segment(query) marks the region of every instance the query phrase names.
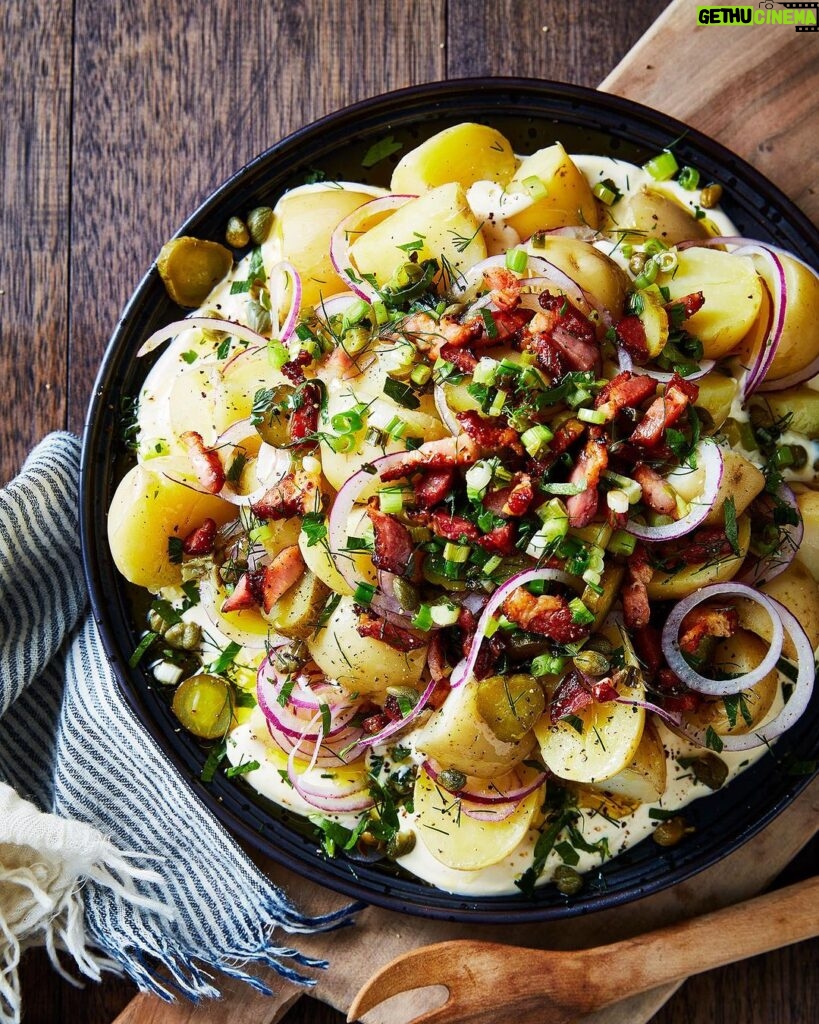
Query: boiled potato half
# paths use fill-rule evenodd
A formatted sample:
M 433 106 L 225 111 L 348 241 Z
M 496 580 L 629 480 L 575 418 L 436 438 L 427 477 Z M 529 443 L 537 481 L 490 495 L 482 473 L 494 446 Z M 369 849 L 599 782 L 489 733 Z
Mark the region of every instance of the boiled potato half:
M 486 257 L 486 246 L 477 220 L 468 205 L 463 188 L 458 183 L 447 183 L 409 201 L 395 212 L 359 236 L 350 247 L 351 258 L 359 275 L 373 274 L 380 287 L 386 284 L 399 266 L 407 262 L 407 252 L 399 247 L 419 241 L 423 244 L 416 252 L 419 263 L 427 259 L 446 260 L 455 272 L 463 273 Z
M 739 554 L 719 557 L 700 564 L 687 565 L 675 572 L 667 573 L 656 569 L 647 587 L 649 600 L 678 600 L 692 593 L 702 587 L 731 580 L 739 571 L 749 548 L 751 533 L 751 524 L 748 514 L 739 516 L 737 523 L 737 543 Z
M 601 782 L 587 784 L 582 788 L 616 795 L 637 804 L 654 802 L 662 796 L 666 789 L 667 773 L 667 764 L 664 745 L 653 723 L 647 720 L 640 742 L 630 763 L 615 775 Z
M 819 584 L 808 569 L 796 559 L 779 575 L 759 588 L 761 592 L 779 601 L 795 616 L 805 631 L 813 648 L 819 647 Z M 771 638 L 771 623 L 767 612 L 755 602 L 741 598 L 736 600 L 741 625 L 769 643 Z M 795 659 L 795 647 L 786 632 L 782 651 L 787 658 Z
M 619 231 L 627 229 L 634 229 L 628 238 L 639 243 L 647 236 L 657 238 L 669 247 L 685 240 L 708 237 L 708 233 L 701 221 L 697 220 L 690 210 L 672 198 L 648 187 L 643 188 L 619 201 L 613 208 L 612 217 L 616 216 L 616 221 L 610 225 L 610 230 Z
M 187 460 L 171 457 L 162 457 L 132 468 L 119 484 L 108 512 L 108 539 L 114 561 L 118 569 L 130 582 L 154 591 L 181 582 L 180 566 L 170 561 L 168 547 L 169 538 L 183 539 L 207 518 L 214 519 L 219 526 L 235 518 L 236 510 L 232 505 L 215 495 L 200 493 L 183 482 L 189 475 Z
M 417 814 L 417 835 L 435 859 L 451 868 L 472 871 L 488 867 L 501 861 L 511 854 L 526 836 L 542 799 L 542 787 L 534 791 L 522 800 L 509 816 L 500 821 L 487 821 L 464 814 L 460 800 L 434 782 L 422 769 L 417 776 L 414 792 L 414 807 Z M 499 791 L 520 784 L 516 779 L 508 784 L 502 776 L 496 780 Z
M 797 495 L 797 503 L 802 517 L 804 530 L 802 542 L 797 553 L 797 558 L 811 573 L 815 579 L 819 581 L 819 491 L 807 490 Z
M 419 194 L 451 182 L 457 182 L 463 189 L 467 189 L 478 180 L 486 180 L 505 186 L 514 173 L 517 162 L 510 143 L 499 131 L 485 125 L 473 123 L 462 123 L 441 131 L 405 155 L 394 170 L 391 181 L 391 192 L 401 194 Z
M 622 317 L 625 298 L 629 285 L 627 275 L 611 258 L 587 242 L 577 239 L 546 236 L 536 248 L 531 242 L 525 248 L 534 256 L 540 256 L 559 268 L 595 299 L 598 304 L 610 311 L 615 321 Z
M 545 194 L 530 205 L 508 219 L 508 223 L 523 238 L 528 238 L 536 232 L 567 225 L 579 225 L 586 224 L 594 228 L 598 227 L 598 214 L 597 205 L 590 187 L 586 179 L 573 162 L 560 143 L 556 143 L 524 158 L 508 186 L 510 192 L 527 192 L 527 179 L 536 178 L 545 188 Z
M 686 329 L 702 341 L 704 358 L 720 358 L 736 348 L 756 320 L 762 301 L 763 286 L 752 259 L 733 255 L 717 250 L 694 247 L 678 253 L 677 268 L 671 272 L 658 274 L 656 284 L 668 289 L 671 301 L 681 299 L 691 293 L 703 292 L 704 303 L 701 309 L 686 321 Z

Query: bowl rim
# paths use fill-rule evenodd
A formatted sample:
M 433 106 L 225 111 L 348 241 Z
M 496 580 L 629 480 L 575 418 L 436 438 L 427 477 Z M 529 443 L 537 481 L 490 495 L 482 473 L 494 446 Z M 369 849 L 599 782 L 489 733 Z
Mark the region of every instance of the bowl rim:
M 139 682 L 128 673 L 127 655 L 117 638 L 109 584 L 118 585 L 99 539 L 107 513 L 96 498 L 100 472 L 99 442 L 116 418 L 117 375 L 130 360 L 124 350 L 132 322 L 141 315 L 149 292 L 157 286 L 158 274 L 153 263 L 140 281 L 123 310 L 102 358 L 85 419 L 80 471 L 81 549 L 92 612 L 120 691 L 126 703 L 195 793 L 226 828 L 272 859 L 331 889 L 385 908 L 426 917 L 470 923 L 518 923 L 553 920 L 619 906 L 684 881 L 729 855 L 768 825 L 810 783 L 811 776 L 794 776 L 771 805 L 735 834 L 676 864 L 673 855 L 664 854 L 666 871 L 642 884 L 639 880 L 619 890 L 587 894 L 571 902 L 532 903 L 521 895 L 470 898 L 436 889 L 419 879 L 404 883 L 385 874 L 371 885 L 361 883 L 354 868 L 338 871 L 340 861 L 329 861 L 316 849 L 306 862 L 266 837 L 225 804 L 217 789 L 205 786 L 192 774 L 180 750 L 170 744 Z M 800 243 L 801 254 L 819 259 L 819 231 L 782 191 L 751 165 L 708 136 L 656 110 L 615 95 L 572 84 L 516 77 L 447 79 L 383 93 L 336 110 L 278 140 L 222 182 L 181 225 L 175 236 L 185 234 L 223 205 L 226 196 L 274 162 L 284 161 L 304 144 L 344 125 L 364 134 L 373 127 L 387 128 L 402 112 L 407 117 L 414 109 L 419 123 L 449 116 L 444 104 L 462 96 L 475 105 L 489 99 L 528 98 L 535 106 L 549 102 L 598 110 L 640 125 L 640 131 L 684 140 L 684 147 L 706 152 L 779 210 L 784 210 Z M 487 107 L 488 119 L 518 114 L 514 109 L 505 110 Z M 407 888 L 417 891 L 418 899 L 407 899 Z M 599 130 L 606 134 L 612 127 L 601 123 Z M 366 879 L 372 873 L 362 867 L 359 872 Z

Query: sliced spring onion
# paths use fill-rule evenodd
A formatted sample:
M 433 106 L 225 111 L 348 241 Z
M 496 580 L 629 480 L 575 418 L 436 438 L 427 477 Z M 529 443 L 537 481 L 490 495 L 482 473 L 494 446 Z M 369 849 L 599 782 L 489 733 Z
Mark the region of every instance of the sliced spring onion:
M 679 165 L 673 153 L 669 150 L 663 150 L 662 152 L 649 160 L 643 165 L 643 169 L 653 178 L 657 181 L 665 181 L 670 179 L 676 174 L 679 169 Z
M 506 268 L 518 273 L 522 273 L 526 270 L 528 263 L 528 254 L 524 249 L 514 248 L 506 251 Z

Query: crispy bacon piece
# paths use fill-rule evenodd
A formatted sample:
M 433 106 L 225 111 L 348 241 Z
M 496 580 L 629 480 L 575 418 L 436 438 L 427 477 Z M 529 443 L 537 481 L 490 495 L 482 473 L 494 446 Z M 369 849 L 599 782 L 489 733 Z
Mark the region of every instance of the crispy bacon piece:
M 435 631 L 432 635 L 428 649 L 427 656 L 427 665 L 430 673 L 430 677 L 438 682 L 447 679 L 450 673 L 450 669 L 448 664 L 443 640 L 440 631 Z
M 183 539 L 183 552 L 187 555 L 194 556 L 210 554 L 213 550 L 217 529 L 217 524 L 212 518 L 206 518 L 201 524 Z
M 623 318 L 615 326 L 615 330 L 618 340 L 623 348 L 631 355 L 636 362 L 643 363 L 647 360 L 649 354 L 645 328 L 638 316 L 632 315 Z
M 684 618 L 681 624 L 679 638 L 679 648 L 685 653 L 696 654 L 703 640 L 708 636 L 727 638 L 733 636 L 739 628 L 738 612 L 733 607 L 720 607 L 708 604 L 701 604 L 692 609 Z
M 481 535 L 478 527 L 466 518 L 452 515 L 448 512 L 442 511 L 435 511 L 429 519 L 429 524 L 432 530 L 439 536 L 447 540 L 457 543 L 463 538 L 470 542 L 477 541 Z
M 502 610 L 506 617 L 528 631 L 549 637 L 559 643 L 569 643 L 575 641 L 588 634 L 590 628 L 588 624 L 575 623 L 572 618 L 572 613 L 565 598 L 555 595 L 534 596 L 522 587 L 518 587 L 503 601 Z
M 699 708 L 702 703 L 704 698 L 699 694 L 691 691 L 676 695 L 671 695 L 663 696 L 662 701 L 663 707 L 668 711 L 674 713 L 681 713 L 695 711 Z
M 294 359 L 284 363 L 281 369 L 282 374 L 295 386 L 297 387 L 304 382 L 305 378 L 303 367 L 309 364 L 312 360 L 311 355 L 305 350 L 300 350 Z
M 314 479 L 302 470 L 287 474 L 250 507 L 258 518 L 265 520 L 281 520 L 303 515 L 316 510 L 319 506 L 318 488 Z
M 410 631 L 378 617 L 368 612 L 363 612 L 359 617 L 357 631 L 361 637 L 370 637 L 381 641 L 397 650 L 404 652 L 409 652 L 426 646 L 427 640 Z
M 632 472 L 633 477 L 641 488 L 643 502 L 655 512 L 678 519 L 676 498 L 670 485 L 653 469 L 645 463 L 638 462 Z
M 602 430 L 597 426 L 590 431 L 590 438 L 581 452 L 577 463 L 569 477 L 569 482 L 578 486 L 585 485 L 584 491 L 569 496 L 566 503 L 570 525 L 575 528 L 583 528 L 594 518 L 598 504 L 597 487 L 602 473 L 608 466 L 607 440 Z
M 318 384 L 311 381 L 302 385 L 299 392 L 301 401 L 298 407 L 293 410 L 289 423 L 289 435 L 292 441 L 301 441 L 306 438 L 311 438 L 317 432 L 321 399 L 321 392 Z M 307 444 L 298 446 L 302 449 L 307 447 Z M 311 442 L 312 446 L 317 444 L 316 440 Z
M 650 606 L 648 597 L 647 586 L 653 576 L 653 571 L 643 544 L 638 544 L 627 562 L 626 581 L 621 591 L 625 625 L 631 630 L 638 630 L 648 625 L 650 614 Z
M 453 364 L 461 373 L 472 373 L 478 363 L 478 359 L 470 349 L 457 347 L 448 343 L 442 346 L 439 354 L 440 358 Z
M 664 545 L 662 561 L 663 567 L 671 571 L 683 565 L 701 564 L 719 560 L 734 554 L 732 546 L 723 529 L 719 527 L 706 527 L 698 530 L 678 544 L 671 546 Z
M 272 560 L 270 564 L 244 573 L 240 578 L 233 592 L 222 605 L 222 612 L 236 611 L 252 607 L 262 607 L 265 613 L 269 614 L 274 604 L 304 574 L 305 566 L 298 545 L 292 545 L 281 550 Z
M 456 417 L 464 432 L 478 444 L 479 448 L 494 452 L 501 448 L 508 448 L 518 453 L 523 452 L 517 432 L 510 426 L 504 417 L 488 418 L 482 418 L 474 409 L 469 411 L 457 413 Z
M 419 470 L 435 469 L 471 465 L 480 458 L 480 450 L 477 443 L 463 432 L 456 437 L 449 437 L 424 443 L 417 449 L 404 453 L 404 457 L 380 474 L 380 479 L 385 482 L 396 480 L 410 475 Z
M 577 672 L 572 671 L 563 678 L 554 693 L 549 708 L 550 720 L 553 725 L 564 718 L 577 713 L 592 704 L 594 699 L 583 678 Z
M 535 474 L 539 476 L 547 471 L 557 460 L 563 454 L 585 434 L 586 426 L 579 420 L 572 418 L 561 425 L 555 432 L 553 439 L 549 443 L 547 452 L 540 458 L 532 461 L 531 465 Z
M 459 322 L 454 316 L 446 315 L 437 319 L 427 313 L 416 313 L 403 320 L 399 326 L 401 340 L 410 339 L 421 352 L 427 353 L 434 358 L 438 357 L 443 346 L 447 344 L 460 348 L 470 347 L 484 335 L 485 328 L 482 320 L 472 319 L 464 323 Z
M 690 403 L 695 403 L 699 393 L 699 387 L 691 381 L 687 381 L 675 372 L 667 385 L 664 394 L 656 398 L 645 413 L 629 439 L 632 444 L 637 444 L 647 447 L 654 447 L 661 441 L 666 429 L 676 423 Z
M 414 485 L 414 496 L 416 505 L 423 509 L 429 509 L 440 503 L 452 489 L 454 477 L 454 469 L 446 467 L 438 470 L 431 470 L 423 474 Z
M 401 576 L 410 576 L 413 572 L 415 547 L 408 529 L 392 515 L 382 512 L 371 504 L 367 507 L 367 514 L 373 524 L 374 532 L 374 549 L 372 560 L 376 568 Z
M 505 517 L 519 517 L 525 515 L 534 500 L 534 490 L 531 477 L 528 473 L 518 472 L 513 477 L 510 485 L 488 493 L 482 501 L 483 506 L 497 515 Z
M 623 371 L 614 377 L 609 383 L 604 386 L 595 398 L 595 409 L 604 413 L 608 421 L 613 420 L 619 411 L 625 408 L 635 408 L 648 398 L 654 395 L 656 391 L 656 381 L 650 376 L 643 374 L 635 374 L 630 371 Z
M 704 294 L 700 291 L 695 293 L 691 293 L 681 298 L 677 299 L 665 304 L 665 311 L 672 313 L 675 308 L 682 306 L 682 319 L 685 320 L 691 317 L 702 308 L 704 301 Z
M 484 272 L 484 280 L 490 291 L 492 300 L 500 311 L 512 310 L 520 304 L 520 296 L 521 290 L 520 281 L 509 269 L 502 267 L 493 267 Z
M 496 330 L 492 336 L 487 332 L 485 323 L 481 317 L 481 323 L 484 329 L 483 333 L 476 343 L 476 347 L 480 349 L 515 341 L 526 326 L 535 315 L 533 311 L 524 307 L 506 310 L 502 309 L 490 312 Z
M 536 314 L 529 324 L 524 346 L 537 354 L 539 363 L 543 360 L 546 370 L 555 357 L 544 349 L 556 349 L 561 360 L 573 370 L 590 370 L 598 363 L 599 351 L 593 325 L 574 308 L 563 295 L 553 295 L 547 291 L 540 296 L 538 301 L 542 311 Z
M 205 446 L 202 436 L 197 431 L 187 431 L 180 435 L 180 439 L 186 450 L 194 471 L 203 490 L 209 493 L 216 494 L 222 490 L 226 478 L 224 469 L 216 451 Z
M 659 672 L 665 661 L 662 648 L 660 631 L 651 625 L 646 625 L 633 631 L 632 637 L 635 650 L 643 666 L 645 674 L 649 681 L 653 680 Z
M 508 522 L 493 529 L 486 534 L 478 538 L 477 543 L 483 548 L 493 554 L 509 556 L 515 553 L 515 546 L 516 528 L 514 523 Z

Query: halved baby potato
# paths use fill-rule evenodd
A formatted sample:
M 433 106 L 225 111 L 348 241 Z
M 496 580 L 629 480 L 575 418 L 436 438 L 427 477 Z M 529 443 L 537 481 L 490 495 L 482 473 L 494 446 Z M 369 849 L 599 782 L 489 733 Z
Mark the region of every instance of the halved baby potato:
M 508 223 L 523 238 L 528 238 L 536 232 L 567 225 L 588 225 L 595 229 L 598 225 L 598 210 L 592 191 L 585 177 L 576 166 L 559 142 L 524 158 L 508 185 L 508 191 L 526 193 L 528 179 L 537 179 L 545 188 L 545 194 L 524 209 L 508 218 Z
M 617 774 L 601 782 L 588 783 L 581 788 L 626 799 L 633 804 L 648 803 L 658 800 L 665 792 L 667 780 L 667 762 L 664 746 L 657 730 L 651 721 L 646 721 L 642 736 L 631 762 Z
M 751 524 L 749 515 L 740 515 L 737 521 L 737 545 L 739 554 L 719 557 L 703 563 L 688 565 L 671 574 L 656 569 L 647 586 L 648 597 L 651 601 L 664 600 L 678 600 L 705 586 L 728 581 L 738 573 L 747 554 L 751 536 Z
M 419 194 L 454 181 L 465 190 L 479 180 L 491 181 L 505 186 L 514 173 L 517 161 L 509 141 L 498 131 L 486 125 L 467 122 L 442 130 L 406 154 L 397 165 L 391 178 L 391 192 L 401 194 Z
M 622 317 L 625 298 L 629 285 L 628 276 L 611 258 L 589 243 L 578 239 L 546 236 L 536 247 L 530 242 L 525 248 L 533 255 L 542 257 L 559 268 L 595 299 L 601 306 L 610 311 L 615 322 Z
M 669 247 L 685 240 L 708 237 L 708 233 L 701 221 L 696 219 L 691 210 L 670 197 L 654 189 L 645 186 L 634 193 L 620 200 L 613 209 L 616 216 L 616 223 L 608 224 L 609 230 L 619 232 L 631 230 L 625 237 L 638 243 L 644 240 L 647 236 L 657 238 Z

